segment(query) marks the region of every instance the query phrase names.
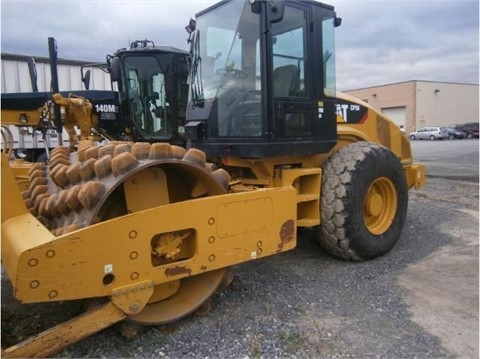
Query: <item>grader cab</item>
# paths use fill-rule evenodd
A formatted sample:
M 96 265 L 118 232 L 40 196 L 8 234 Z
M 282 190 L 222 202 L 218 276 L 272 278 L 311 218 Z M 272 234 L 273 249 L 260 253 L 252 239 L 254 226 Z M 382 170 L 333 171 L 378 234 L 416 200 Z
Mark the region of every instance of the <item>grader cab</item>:
M 187 78 L 189 52 L 169 46 L 156 46 L 151 40 L 133 41 L 129 48 L 118 49 L 113 55 L 107 55 L 105 63 L 82 64 L 81 74 L 86 90 L 60 91 L 57 67 L 57 46 L 54 38 L 49 38 L 49 47 L 52 76 L 53 92 L 4 93 L 1 98 L 2 116 L 2 149 L 30 162 L 44 161 L 49 158 L 51 148 L 48 140 L 49 131 L 55 131 L 61 138 L 64 130 L 68 138 L 58 141 L 74 148 L 79 140 L 87 139 L 97 141 L 105 139 L 139 142 L 167 142 L 185 147 L 185 141 L 183 136 L 188 92 Z M 99 69 L 109 75 L 111 90 L 90 90 L 91 83 L 105 80 L 101 71 L 97 72 L 95 77 L 92 73 L 93 69 Z M 29 146 L 26 137 L 41 136 L 45 146 Z M 32 84 L 37 88 L 36 71 L 32 71 Z M 14 146 L 11 139 L 16 139 L 19 144 Z
M 424 165 L 414 163 L 409 141 L 392 122 L 366 104 L 336 92 L 334 30 L 341 22 L 332 7 L 315 1 L 233 1 L 224 1 L 201 12 L 186 26 L 190 36 L 189 98 L 186 113 L 185 148 L 179 144 L 113 141 L 101 147 L 89 140 L 80 142 L 74 152 L 64 148 L 55 149 L 48 163 L 31 165 L 27 188 L 20 193 L 7 161 L 2 157 L 2 193 L 11 193 L 11 197 L 2 196 L 2 261 L 14 288 L 16 298 L 23 303 L 52 302 L 63 300 L 105 298 L 106 304 L 4 351 L 4 357 L 45 356 L 121 320 L 143 325 L 157 325 L 175 321 L 202 307 L 221 284 L 229 281 L 228 267 L 295 248 L 297 227 L 312 227 L 315 238 L 333 255 L 350 260 L 368 260 L 387 253 L 400 237 L 406 216 L 409 189 L 423 185 L 425 180 Z M 119 67 L 119 77 L 130 90 L 120 99 L 142 124 L 140 130 L 155 133 L 165 128 L 145 122 L 150 110 L 141 99 L 156 100 L 155 85 L 162 82 L 158 79 L 143 87 L 139 85 L 158 63 L 147 58 L 134 58 L 136 72 L 129 66 Z M 136 90 L 148 96 L 138 98 Z

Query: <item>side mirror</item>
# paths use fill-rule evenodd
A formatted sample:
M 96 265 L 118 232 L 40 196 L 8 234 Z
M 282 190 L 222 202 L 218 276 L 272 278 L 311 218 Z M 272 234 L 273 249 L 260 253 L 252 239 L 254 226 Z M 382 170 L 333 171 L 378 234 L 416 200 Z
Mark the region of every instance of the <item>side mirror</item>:
M 89 90 L 90 84 L 90 80 L 91 72 L 92 71 L 88 70 L 84 73 L 86 74 L 82 76 L 82 81 L 84 84 L 86 90 Z
M 113 57 L 112 59 L 111 57 L 110 65 L 108 69 L 111 79 L 112 82 L 116 82 L 120 80 L 121 78 L 120 63 L 120 59 L 117 57 Z
M 285 0 L 269 0 L 265 1 L 259 0 L 249 0 L 251 7 L 251 11 L 256 14 L 261 14 L 261 9 L 262 3 L 265 3 L 270 23 L 276 23 L 282 20 L 284 16 L 285 8 Z
M 270 22 L 271 23 L 275 23 L 279 22 L 283 19 L 285 10 L 285 1 L 283 0 L 268 0 L 267 2 L 267 6 L 268 18 Z
M 196 28 L 196 20 L 195 20 L 191 18 L 189 22 L 185 28 L 185 29 L 189 35 L 188 40 L 187 38 L 187 43 L 191 43 L 193 34 L 195 32 Z

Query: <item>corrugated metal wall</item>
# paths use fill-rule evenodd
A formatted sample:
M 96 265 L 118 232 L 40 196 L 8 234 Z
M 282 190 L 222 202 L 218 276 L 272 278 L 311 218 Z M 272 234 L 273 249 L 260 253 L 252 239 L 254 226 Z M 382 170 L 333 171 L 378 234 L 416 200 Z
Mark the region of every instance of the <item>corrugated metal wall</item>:
M 16 60 L 13 55 L 5 59 L 2 53 L 1 66 L 1 92 L 6 93 L 31 92 L 32 88 L 27 61 L 27 57 L 20 57 Z M 60 63 L 58 66 L 59 88 L 62 91 L 85 90 L 84 86 L 81 80 L 81 71 L 80 73 L 81 64 L 71 63 Z M 50 67 L 48 63 L 41 61 L 36 61 L 37 79 L 37 84 L 39 92 L 50 91 L 50 84 L 51 80 Z M 91 69 L 90 90 L 110 90 L 111 88 L 109 75 L 98 68 Z

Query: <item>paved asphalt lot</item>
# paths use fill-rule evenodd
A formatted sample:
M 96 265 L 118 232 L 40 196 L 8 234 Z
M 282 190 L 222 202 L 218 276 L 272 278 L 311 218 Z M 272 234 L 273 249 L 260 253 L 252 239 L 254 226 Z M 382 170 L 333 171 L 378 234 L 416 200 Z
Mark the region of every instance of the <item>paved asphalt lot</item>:
M 235 278 L 231 286 L 216 293 L 213 298 L 211 311 L 204 317 L 191 316 L 181 321 L 177 328 L 150 328 L 135 340 L 127 340 L 119 334 L 119 326 L 114 326 L 59 353 L 59 357 L 92 357 L 115 358 L 119 357 L 174 358 L 276 358 L 478 358 L 478 325 L 479 265 L 478 258 L 479 221 L 478 202 L 479 140 L 459 140 L 455 141 L 414 141 L 412 145 L 416 159 L 427 165 L 428 184 L 420 191 L 411 191 L 406 225 L 398 243 L 390 253 L 373 261 L 354 263 L 333 259 L 310 240 L 308 231 L 300 232 L 298 246 L 294 251 L 234 267 Z M 72 315 L 79 308 L 75 302 L 52 305 L 15 306 L 10 303 L 8 283 L 2 277 L 2 345 L 9 344 L 53 324 L 64 316 Z

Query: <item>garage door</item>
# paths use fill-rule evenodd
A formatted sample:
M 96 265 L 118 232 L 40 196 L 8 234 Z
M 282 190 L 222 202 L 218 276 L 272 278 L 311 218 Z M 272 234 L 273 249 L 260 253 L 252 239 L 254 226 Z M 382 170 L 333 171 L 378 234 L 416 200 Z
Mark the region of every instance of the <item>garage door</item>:
M 399 126 L 404 126 L 405 128 L 406 122 L 406 107 L 402 106 L 404 107 L 398 107 L 382 108 L 382 113 L 390 119 L 396 124 Z

